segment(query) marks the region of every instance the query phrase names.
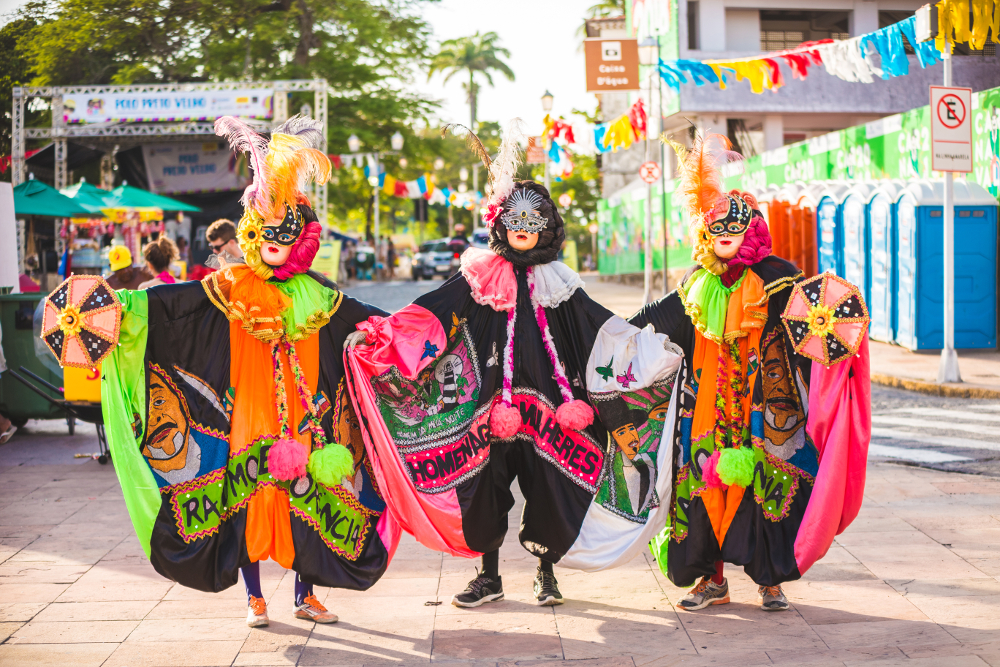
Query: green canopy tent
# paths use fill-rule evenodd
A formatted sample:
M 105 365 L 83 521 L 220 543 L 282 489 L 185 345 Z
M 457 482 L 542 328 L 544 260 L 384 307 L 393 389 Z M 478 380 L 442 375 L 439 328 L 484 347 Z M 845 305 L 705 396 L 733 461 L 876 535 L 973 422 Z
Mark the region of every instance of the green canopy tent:
M 126 205 L 138 207 L 155 207 L 167 211 L 200 212 L 201 208 L 169 197 L 157 194 L 129 185 L 125 183 L 110 192 Z
M 88 211 L 88 215 L 103 215 L 104 209 L 134 206 L 123 202 L 111 192 L 98 188 L 82 179 L 78 183 L 60 190 L 62 194 L 73 199 L 78 204 Z
M 34 179 L 23 182 L 13 189 L 15 214 L 19 216 L 32 216 L 65 217 L 88 216 L 93 213 L 73 199 L 62 194 L 54 188 Z

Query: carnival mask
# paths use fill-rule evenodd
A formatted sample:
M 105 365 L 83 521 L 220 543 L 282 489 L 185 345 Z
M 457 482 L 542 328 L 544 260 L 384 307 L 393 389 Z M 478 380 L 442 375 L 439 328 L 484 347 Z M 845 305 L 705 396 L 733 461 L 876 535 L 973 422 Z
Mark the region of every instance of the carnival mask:
M 261 259 L 270 266 L 281 266 L 286 262 L 290 254 L 292 247 L 298 239 L 304 227 L 298 207 L 291 207 L 286 205 L 286 213 L 279 225 L 263 225 L 261 232 Z
M 501 220 L 509 232 L 526 232 L 530 234 L 537 234 L 544 230 L 548 223 L 547 219 L 538 213 L 543 201 L 542 196 L 532 191 L 524 189 L 519 189 L 512 194 L 504 205 L 505 211 L 501 216 Z
M 710 236 L 715 237 L 726 235 L 733 236 L 740 236 L 746 233 L 752 218 L 752 209 L 743 198 L 737 195 L 728 194 L 727 197 L 729 205 L 724 215 L 719 215 L 721 207 L 717 206 L 712 212 L 715 219 L 707 224 L 707 231 Z

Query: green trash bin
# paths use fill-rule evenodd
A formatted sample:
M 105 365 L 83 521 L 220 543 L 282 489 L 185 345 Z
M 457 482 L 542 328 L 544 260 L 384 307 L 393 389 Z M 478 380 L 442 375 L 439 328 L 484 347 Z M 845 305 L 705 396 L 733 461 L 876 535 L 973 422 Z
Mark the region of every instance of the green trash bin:
M 33 293 L 0 295 L 0 328 L 2 332 L 2 347 L 8 369 L 16 371 L 22 366 L 59 388 L 64 384 L 61 372 L 57 373 L 39 359 L 36 353 L 33 319 L 38 304 L 47 295 L 40 292 Z M 62 419 L 66 416 L 61 408 L 45 400 L 9 374 L 5 372 L 0 375 L 0 412 L 18 426 L 22 426 L 28 419 Z M 58 368 L 53 357 L 53 366 Z M 57 399 L 62 396 L 52 395 Z

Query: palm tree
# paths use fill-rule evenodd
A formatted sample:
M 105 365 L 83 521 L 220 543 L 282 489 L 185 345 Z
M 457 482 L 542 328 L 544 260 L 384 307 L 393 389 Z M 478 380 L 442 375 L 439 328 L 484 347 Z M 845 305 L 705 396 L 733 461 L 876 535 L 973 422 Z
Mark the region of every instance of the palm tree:
M 515 74 L 501 58 L 510 58 L 510 52 L 499 44 L 499 35 L 492 31 L 481 34 L 477 31 L 474 35 L 443 41 L 439 51 L 432 59 L 428 79 L 438 72 L 445 72 L 445 84 L 457 74 L 468 74 L 468 82 L 462 85 L 467 90 L 470 107 L 470 129 L 476 131 L 478 85 L 475 79 L 477 73 L 481 74 L 490 86 L 493 86 L 492 72 L 499 72 L 513 82 Z
M 586 14 L 584 22 L 580 26 L 577 31 L 578 36 L 582 39 L 586 37 L 586 19 L 616 17 L 620 16 L 624 17 L 626 13 L 626 0 L 601 0 L 586 10 Z M 582 42 L 580 47 L 582 50 Z

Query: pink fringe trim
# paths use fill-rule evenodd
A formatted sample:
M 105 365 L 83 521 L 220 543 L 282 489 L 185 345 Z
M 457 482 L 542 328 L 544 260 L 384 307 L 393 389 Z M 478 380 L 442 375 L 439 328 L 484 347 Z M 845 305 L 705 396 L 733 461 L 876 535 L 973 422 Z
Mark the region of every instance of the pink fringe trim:
M 306 475 L 309 452 L 301 443 L 285 438 L 277 440 L 270 448 L 267 461 L 269 473 L 276 479 L 280 481 L 289 481 L 301 478 Z
M 274 277 L 279 280 L 286 280 L 297 274 L 308 272 L 319 248 L 322 226 L 317 222 L 308 222 L 293 247 L 287 261 L 283 265 L 274 268 Z

